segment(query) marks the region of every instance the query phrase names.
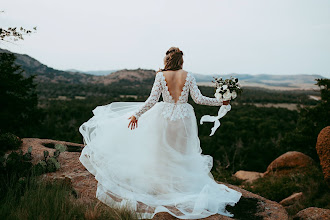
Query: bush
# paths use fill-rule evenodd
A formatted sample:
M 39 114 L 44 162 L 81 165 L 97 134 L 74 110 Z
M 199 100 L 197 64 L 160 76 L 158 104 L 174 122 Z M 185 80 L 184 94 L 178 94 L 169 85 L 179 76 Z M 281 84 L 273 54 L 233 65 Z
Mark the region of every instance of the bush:
M 11 133 L 2 133 L 4 134 L 0 134 L 0 156 L 5 154 L 6 151 L 11 150 L 17 150 L 21 145 L 22 144 L 22 140 L 18 137 L 15 135 Z
M 278 202 L 286 198 L 294 193 L 303 192 L 304 196 L 300 202 L 297 202 L 288 208 L 287 210 L 290 215 L 295 215 L 298 211 L 308 207 L 330 208 L 330 194 L 329 189 L 324 179 L 321 169 L 317 167 L 307 169 L 299 172 L 293 172 L 289 175 L 283 176 L 268 176 L 261 178 L 257 180 L 251 184 L 249 184 L 244 188 L 247 190 L 260 195 L 268 199 Z
M 19 152 L 11 152 L 11 153 L 4 156 L 0 156 L 0 186 L 1 184 L 0 193 L 0 200 L 6 195 L 12 185 L 31 175 L 31 173 L 33 165 L 31 162 L 32 158 L 31 152 L 33 147 L 29 147 L 28 152 L 24 154 L 23 153 L 21 149 Z
M 58 144 L 55 146 L 56 150 L 51 157 L 48 151 L 44 151 L 44 159 L 40 161 L 34 166 L 31 161 L 32 159 L 32 146 L 28 147 L 28 152 L 24 154 L 22 150 L 14 151 L 9 154 L 0 157 L 0 185 L 2 186 L 0 189 L 0 197 L 5 196 L 8 190 L 8 187 L 24 178 L 29 178 L 29 176 L 37 176 L 49 172 L 54 172 L 60 168 L 60 164 L 58 160 L 60 153 L 66 151 L 66 145 Z
M 215 180 L 227 183 L 234 185 L 241 185 L 244 181 L 235 177 L 230 170 L 226 169 L 225 167 L 221 166 L 221 163 L 217 160 L 215 160 L 213 168 L 211 171 L 212 174 Z

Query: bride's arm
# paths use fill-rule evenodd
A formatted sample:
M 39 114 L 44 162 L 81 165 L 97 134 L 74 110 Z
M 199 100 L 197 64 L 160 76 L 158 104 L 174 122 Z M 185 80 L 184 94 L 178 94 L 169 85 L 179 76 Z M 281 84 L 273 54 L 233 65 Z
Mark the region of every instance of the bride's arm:
M 143 106 L 140 107 L 138 111 L 133 114 L 137 120 L 143 113 L 144 113 L 154 106 L 158 101 L 160 97 L 161 93 L 161 80 L 160 75 L 161 74 L 157 73 L 155 79 L 150 95 L 143 105 Z
M 192 98 L 195 103 L 203 105 L 216 106 L 220 106 L 228 103 L 224 103 L 222 99 L 218 100 L 217 98 L 212 98 L 205 96 L 203 96 L 196 83 L 196 81 L 195 77 L 191 76 L 190 85 L 190 94 Z

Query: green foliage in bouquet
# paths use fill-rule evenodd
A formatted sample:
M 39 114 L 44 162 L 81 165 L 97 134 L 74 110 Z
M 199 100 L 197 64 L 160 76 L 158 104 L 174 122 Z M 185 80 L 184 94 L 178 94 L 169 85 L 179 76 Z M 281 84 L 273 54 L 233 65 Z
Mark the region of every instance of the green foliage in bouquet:
M 222 77 L 218 78 L 214 77 L 215 81 L 213 81 L 216 85 L 214 96 L 219 100 L 221 99 L 226 100 L 231 100 L 236 98 L 238 94 L 242 94 L 242 90 L 238 82 L 238 78 L 235 78 L 231 77 L 228 79 L 223 80 Z
M 235 91 L 237 94 L 238 95 L 242 93 L 243 91 L 243 90 L 240 85 L 238 81 L 238 78 L 231 77 L 228 79 L 223 80 L 222 77 L 216 78 L 218 77 L 213 77 L 215 81 L 211 81 L 216 84 L 215 92 L 218 88 L 224 87 L 222 86 L 227 85 L 227 89 L 231 92 Z M 223 91 L 224 94 L 227 91 Z

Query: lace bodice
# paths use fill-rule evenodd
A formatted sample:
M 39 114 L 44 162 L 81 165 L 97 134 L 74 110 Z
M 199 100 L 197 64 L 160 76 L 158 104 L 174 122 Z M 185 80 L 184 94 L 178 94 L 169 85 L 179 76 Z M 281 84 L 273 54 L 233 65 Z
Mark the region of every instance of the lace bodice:
M 157 72 L 155 79 L 150 95 L 146 101 L 145 101 L 144 105 L 140 107 L 138 111 L 133 114 L 137 119 L 144 113 L 154 106 L 158 101 L 162 93 L 165 104 L 162 113 L 164 117 L 173 120 L 183 118 L 188 116 L 188 109 L 193 107 L 187 103 L 188 101 L 189 91 L 192 98 L 195 103 L 203 105 L 216 106 L 221 106 L 223 102 L 216 99 L 217 98 L 212 98 L 202 95 L 196 83 L 196 79 L 188 71 L 185 83 L 182 90 L 181 94 L 176 102 L 170 94 L 164 77 L 163 72 Z

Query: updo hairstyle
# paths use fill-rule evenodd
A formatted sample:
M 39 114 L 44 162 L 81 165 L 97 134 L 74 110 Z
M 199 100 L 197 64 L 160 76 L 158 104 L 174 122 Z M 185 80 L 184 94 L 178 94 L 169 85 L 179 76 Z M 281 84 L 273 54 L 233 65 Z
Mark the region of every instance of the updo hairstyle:
M 160 69 L 156 72 L 171 70 L 177 70 L 182 69 L 183 63 L 183 52 L 177 47 L 172 47 L 167 50 L 166 55 L 164 58 L 164 68 L 162 69 Z

